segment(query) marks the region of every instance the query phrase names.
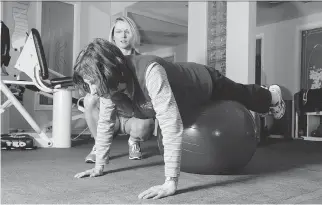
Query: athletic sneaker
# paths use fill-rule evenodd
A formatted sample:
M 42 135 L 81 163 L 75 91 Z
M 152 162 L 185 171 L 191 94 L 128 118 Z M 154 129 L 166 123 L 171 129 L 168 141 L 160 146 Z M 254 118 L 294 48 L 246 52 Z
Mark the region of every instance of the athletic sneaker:
M 278 94 L 279 98 L 279 100 L 274 106 L 270 107 L 270 114 L 272 114 L 275 119 L 280 119 L 284 116 L 285 112 L 286 105 L 285 104 L 284 99 L 283 101 L 281 90 L 279 86 L 277 85 L 272 85 L 269 87 L 269 91 L 273 92 Z
M 87 156 L 85 159 L 85 162 L 88 163 L 95 163 L 96 161 L 96 149 L 95 145 L 94 145 L 91 151 Z
M 140 160 L 142 159 L 142 155 L 140 147 L 140 144 L 139 143 L 135 143 L 131 145 L 129 143 L 129 159 L 134 160 Z

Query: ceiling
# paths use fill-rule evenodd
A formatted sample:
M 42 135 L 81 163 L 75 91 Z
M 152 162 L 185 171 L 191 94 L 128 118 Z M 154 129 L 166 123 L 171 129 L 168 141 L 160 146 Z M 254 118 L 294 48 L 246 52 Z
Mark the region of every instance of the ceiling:
M 132 5 L 127 8 L 127 14 L 130 18 L 134 20 L 137 25 L 140 32 L 141 38 L 141 44 L 144 45 L 150 44 L 157 45 L 172 46 L 176 46 L 187 42 L 188 26 L 188 2 L 183 1 L 177 2 L 149 2 L 143 1 L 145 2 L 138 2 Z
M 149 44 L 164 45 L 173 46 L 182 44 L 187 42 L 187 38 L 188 28 L 187 26 L 178 25 L 173 23 L 152 18 L 144 16 L 129 12 L 128 16 L 135 21 L 138 27 L 141 37 L 141 44 Z
M 145 13 L 148 15 L 152 15 L 162 19 L 169 19 L 170 22 L 175 22 L 179 24 L 186 25 L 188 24 L 188 1 L 168 1 L 170 2 L 163 1 L 157 2 L 159 1 L 144 1 L 142 2 L 138 2 L 134 4 L 129 7 L 129 11 L 136 11 L 143 14 Z

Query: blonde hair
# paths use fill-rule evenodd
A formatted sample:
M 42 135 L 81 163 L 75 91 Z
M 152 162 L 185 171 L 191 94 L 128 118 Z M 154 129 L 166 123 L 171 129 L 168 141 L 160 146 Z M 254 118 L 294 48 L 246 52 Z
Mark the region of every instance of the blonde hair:
M 120 21 L 126 22 L 128 24 L 133 35 L 133 39 L 131 43 L 132 48 L 135 48 L 140 45 L 140 35 L 137 27 L 133 20 L 128 17 L 122 16 L 123 17 L 118 17 L 114 22 L 110 31 L 109 37 L 109 41 L 113 43 L 114 43 L 113 36 L 114 38 L 114 32 L 116 23 Z

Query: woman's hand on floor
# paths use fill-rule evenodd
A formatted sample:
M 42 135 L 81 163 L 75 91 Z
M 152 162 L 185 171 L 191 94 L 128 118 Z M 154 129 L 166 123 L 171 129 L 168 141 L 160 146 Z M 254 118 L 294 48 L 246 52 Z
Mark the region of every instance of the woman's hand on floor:
M 102 167 L 90 169 L 83 172 L 81 172 L 75 175 L 74 177 L 77 178 L 81 178 L 89 176 L 90 177 L 97 177 L 103 175 L 103 172 L 104 168 L 102 165 Z
M 140 194 L 139 194 L 138 198 L 143 199 L 150 199 L 148 198 L 158 199 L 173 195 L 176 192 L 177 186 L 176 182 L 172 181 L 167 181 L 162 185 L 160 185 L 152 187 L 145 191 Z

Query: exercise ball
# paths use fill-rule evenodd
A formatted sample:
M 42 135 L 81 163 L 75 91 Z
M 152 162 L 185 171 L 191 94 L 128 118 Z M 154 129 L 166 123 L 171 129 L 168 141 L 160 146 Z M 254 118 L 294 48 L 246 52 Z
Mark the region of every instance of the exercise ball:
M 204 174 L 217 174 L 232 173 L 238 171 L 246 166 L 254 154 L 256 150 L 258 139 L 258 129 L 252 113 L 238 102 L 230 101 L 218 101 L 209 105 L 196 109 L 182 118 L 184 125 L 182 148 L 181 171 L 189 173 Z M 158 134 L 158 143 L 161 154 L 163 154 L 162 134 L 159 127 Z

